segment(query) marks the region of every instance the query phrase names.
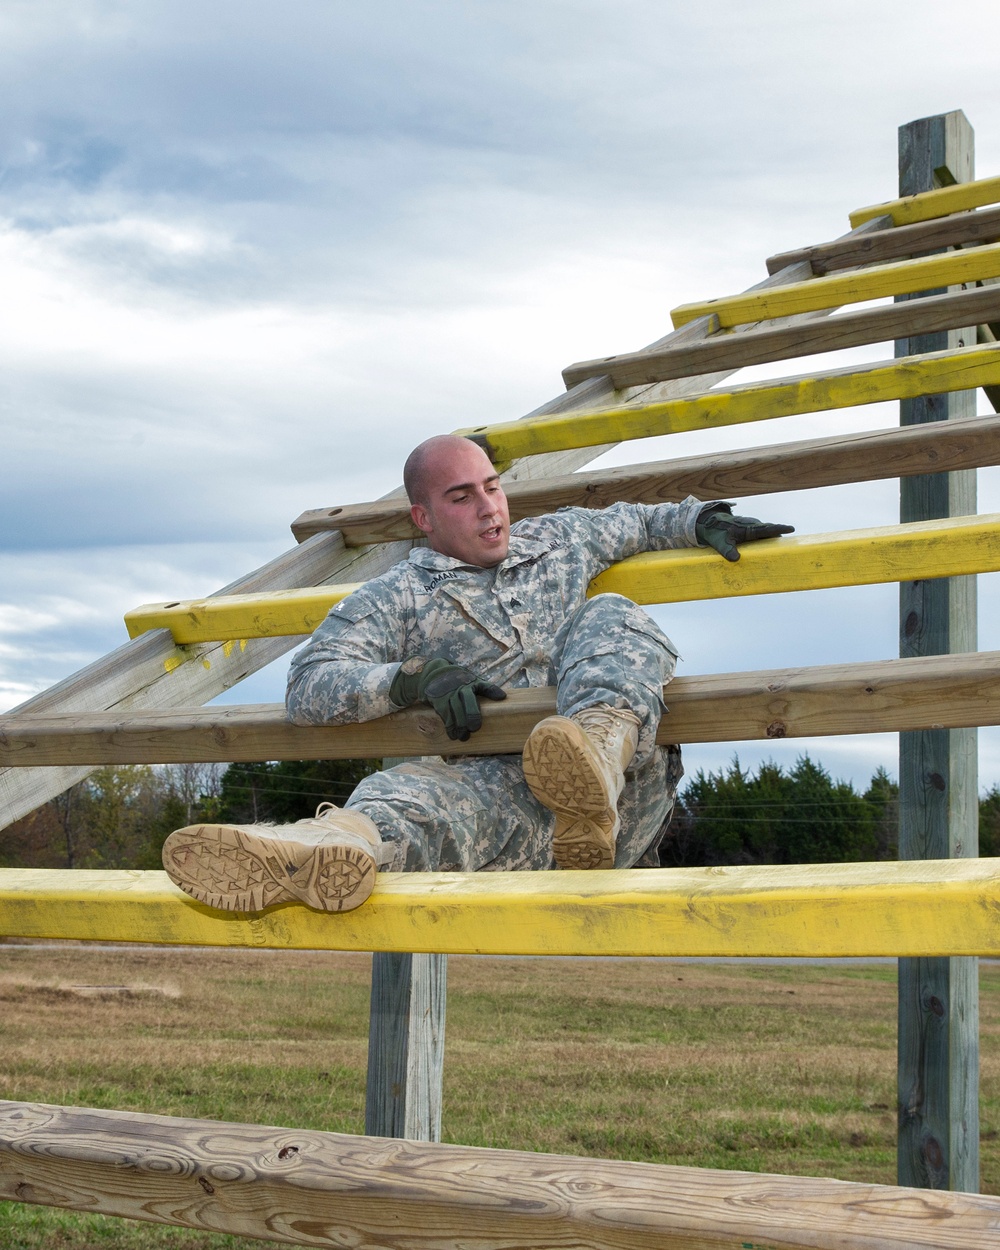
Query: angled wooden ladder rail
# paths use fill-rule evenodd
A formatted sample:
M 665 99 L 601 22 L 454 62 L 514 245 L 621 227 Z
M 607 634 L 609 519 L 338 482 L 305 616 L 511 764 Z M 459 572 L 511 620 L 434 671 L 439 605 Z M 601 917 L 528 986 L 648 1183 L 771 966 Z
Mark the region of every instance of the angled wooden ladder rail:
M 378 1246 L 388 1250 L 412 1250 L 415 1245 L 514 1249 L 543 1246 L 599 1250 L 729 1250 L 746 1247 L 791 1250 L 997 1250 L 1000 1197 L 909 1189 L 819 1178 L 779 1176 L 441 1144 L 33 1103 L 0 1102 L 0 1197 L 214 1231 L 324 1247 Z
M 506 701 L 483 706 L 484 727 L 466 743 L 449 741 L 439 717 L 426 708 L 409 709 L 377 720 L 347 726 L 296 726 L 289 723 L 281 704 L 175 709 L 170 711 L 100 712 L 0 717 L 0 765 L 7 767 L 149 763 L 401 757 L 426 754 L 477 755 L 519 752 L 533 726 L 556 709 L 553 688 L 511 690 Z M 664 690 L 670 713 L 661 722 L 657 739 L 662 743 L 739 741 L 1000 724 L 1000 651 L 871 662 L 678 677 Z
M 591 582 L 590 594 L 617 592 L 642 605 L 935 578 L 1000 570 L 1000 514 L 972 516 L 827 534 L 794 536 L 745 545 L 739 562 L 729 563 L 709 548 L 690 548 L 637 555 L 610 567 Z M 357 588 L 351 583 L 264 595 L 236 596 L 143 605 L 126 614 L 125 621 L 131 637 L 158 628 L 169 629 L 178 644 L 313 632 L 330 608 Z

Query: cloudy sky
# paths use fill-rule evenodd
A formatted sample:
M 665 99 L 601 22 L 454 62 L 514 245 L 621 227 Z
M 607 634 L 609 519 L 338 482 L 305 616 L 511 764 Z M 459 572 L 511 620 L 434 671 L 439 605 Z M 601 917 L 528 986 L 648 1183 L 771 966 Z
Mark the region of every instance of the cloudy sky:
M 12 707 L 125 640 L 122 612 L 143 602 L 204 595 L 293 545 L 288 526 L 302 509 L 377 497 L 397 486 L 406 449 L 433 432 L 520 416 L 561 391 L 560 369 L 571 361 L 640 347 L 667 332 L 671 306 L 741 290 L 762 279 L 767 254 L 843 234 L 849 210 L 895 194 L 897 126 L 915 118 L 962 107 L 977 131 L 977 173 L 1000 173 L 1000 113 L 994 75 L 1000 11 L 990 0 L 842 0 L 837 6 L 800 0 L 535 0 L 376 0 L 366 5 L 343 1 L 7 0 L 0 7 L 0 420 L 0 709 Z M 896 654 L 895 586 L 656 609 L 691 673 L 886 658 Z M 749 501 L 753 510 L 810 532 L 892 523 L 898 516 L 894 483 Z M 693 435 L 629 445 L 613 453 L 610 464 L 896 423 L 891 406 L 761 424 L 698 441 Z M 895 740 L 882 736 L 805 744 L 835 774 L 864 782 L 879 762 L 895 772 Z M 229 702 L 280 699 L 284 661 L 229 693 Z M 981 647 L 1000 648 L 997 593 L 983 577 Z M 1000 737 L 982 734 L 982 784 L 1000 782 Z M 742 760 L 793 760 L 802 742 L 738 748 Z M 688 770 L 725 764 L 732 746 L 689 749 Z M 1000 512 L 996 473 L 980 472 L 980 509 Z M 744 377 L 802 371 L 794 361 Z M 881 345 L 852 357 L 877 360 L 892 353 Z

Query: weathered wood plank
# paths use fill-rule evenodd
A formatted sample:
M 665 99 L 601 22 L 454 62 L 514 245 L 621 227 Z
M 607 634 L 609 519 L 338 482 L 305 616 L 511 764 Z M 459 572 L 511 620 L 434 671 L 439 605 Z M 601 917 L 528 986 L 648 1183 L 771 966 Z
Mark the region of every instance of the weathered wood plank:
M 929 257 L 913 258 L 792 283 L 763 292 L 722 297 L 681 305 L 670 311 L 673 323 L 677 328 L 702 317 L 716 317 L 721 328 L 783 316 L 995 277 L 1000 273 L 1000 244 L 989 244 Z
M 484 728 L 466 743 L 449 741 L 439 718 L 428 708 L 415 708 L 359 725 L 307 727 L 290 725 L 280 704 L 183 709 L 170 712 L 60 714 L 0 719 L 0 762 L 7 767 L 47 766 L 69 762 L 92 766 L 100 764 L 365 758 L 438 754 L 477 755 L 518 752 L 535 724 L 556 710 L 553 688 L 509 691 L 507 701 L 483 706 Z M 665 690 L 670 712 L 659 725 L 658 741 L 685 743 L 882 732 L 931 726 L 950 727 L 1000 723 L 1000 651 L 890 661 L 678 677 Z
M 1000 1199 L 991 1196 L 926 1192 L 819 1178 L 781 1176 L 352 1136 L 312 1131 L 24 1103 L 0 1103 L 0 1196 L 15 1200 L 318 1247 L 375 1246 L 398 1250 L 459 1246 L 483 1250 L 537 1250 L 538 1246 L 578 1250 L 731 1250 L 738 1246 L 784 1250 L 993 1250 L 1000 1244 Z
M 377 759 L 382 756 L 457 755 L 503 755 L 519 750 L 538 721 L 555 711 L 555 689 L 509 690 L 505 701 L 482 706 L 482 729 L 467 742 L 451 742 L 438 715 L 421 706 L 356 725 L 290 726 L 281 704 L 192 708 L 167 712 L 86 712 L 0 719 L 0 763 L 9 768 L 65 764 L 167 764 L 208 761 Z M 929 726 L 1000 725 L 1000 650 L 968 654 L 748 672 L 726 672 L 673 679 L 665 690 L 671 713 L 660 723 L 659 742 L 728 742 L 838 734 L 874 734 Z
M 776 329 L 768 327 L 747 330 L 743 335 L 718 334 L 698 343 L 656 352 L 640 352 L 607 357 L 573 364 L 562 371 L 568 388 L 589 377 L 607 375 L 617 388 L 702 373 L 712 368 L 735 368 L 896 339 L 902 336 L 992 322 L 1000 316 L 1000 288 L 992 286 L 953 292 L 797 324 Z
M 605 507 L 620 500 L 654 504 L 682 500 L 689 495 L 704 499 L 730 498 L 798 490 L 1000 463 L 1000 421 L 994 416 L 973 417 L 956 426 L 938 424 L 853 433 L 827 438 L 806 440 L 551 477 L 538 482 L 513 483 L 505 489 L 512 521 L 547 513 L 564 506 Z M 381 500 L 376 502 L 314 509 L 303 512 L 291 527 L 299 540 L 337 528 L 350 546 L 415 537 L 419 534 L 405 500 Z
M 864 235 L 796 249 L 769 257 L 765 265 L 771 275 L 793 264 L 808 263 L 816 277 L 837 270 L 886 261 L 943 248 L 974 243 L 991 243 L 1000 240 L 1000 207 L 893 228 L 890 216 L 883 219 L 888 228 Z
M 365 1131 L 369 1136 L 406 1138 L 421 1141 L 441 1141 L 441 1092 L 443 1069 L 446 1008 L 447 955 L 428 953 L 373 952 L 365 1120 Z
M 966 960 L 944 958 L 935 960 L 902 960 L 899 969 L 898 1071 L 898 1177 L 902 1182 L 935 1188 L 979 1189 L 978 1008 L 978 970 Z M 899 857 L 936 859 L 978 854 L 977 742 L 975 729 L 932 728 L 900 735 Z M 977 645 L 976 579 L 968 577 L 900 584 L 900 656 L 973 651 Z M 963 195 L 974 175 L 974 140 L 971 126 L 960 111 L 908 123 L 899 130 L 899 188 L 902 195 L 927 191 L 938 182 L 952 180 Z M 915 521 L 976 512 L 976 474 L 965 472 L 908 478 L 900 484 L 900 520 Z M 975 413 L 975 393 L 966 391 L 911 399 L 901 404 L 900 423 L 907 425 L 963 419 Z M 907 337 L 896 344 L 897 355 L 952 347 L 969 332 Z
M 556 416 L 523 423 L 500 423 L 457 431 L 481 445 L 499 467 L 518 457 L 548 453 L 555 449 L 607 442 L 611 437 L 620 441 L 754 422 L 994 384 L 1000 363 L 999 344 L 993 343 L 820 372 L 774 381 L 754 382 L 629 408 L 608 408 Z
M 1000 513 L 896 526 L 790 537 L 745 545 L 739 562 L 729 563 L 708 547 L 644 553 L 611 566 L 591 582 L 589 594 L 619 593 L 643 605 L 951 576 L 1000 570 Z M 312 631 L 330 608 L 355 588 L 350 584 L 278 593 L 145 605 L 127 615 L 130 631 L 169 628 L 178 642 L 189 643 L 221 638 L 246 639 L 264 633 L 304 634 Z
M 323 913 L 294 903 L 247 915 L 213 910 L 187 897 L 160 871 L 0 869 L 0 932 L 18 937 L 208 946 L 515 955 L 806 957 L 870 957 L 946 955 L 1000 955 L 1000 859 L 666 869 L 489 873 L 380 873 L 371 898 L 353 912 Z
M 1000 201 L 1000 175 L 988 178 L 969 181 L 960 180 L 957 184 L 904 195 L 896 199 L 854 210 L 849 215 L 850 225 L 855 228 L 876 217 L 889 216 L 897 227 L 970 210 Z

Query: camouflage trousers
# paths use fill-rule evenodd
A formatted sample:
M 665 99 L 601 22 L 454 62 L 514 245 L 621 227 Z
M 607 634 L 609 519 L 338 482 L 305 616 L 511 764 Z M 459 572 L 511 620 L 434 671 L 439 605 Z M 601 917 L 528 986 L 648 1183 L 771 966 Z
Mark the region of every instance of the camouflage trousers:
M 386 843 L 395 844 L 396 854 L 387 869 L 461 871 L 553 868 L 552 845 L 553 814 L 538 802 L 526 784 L 519 754 L 478 757 L 428 758 L 403 763 L 362 780 L 346 805 L 371 817 Z M 553 643 L 549 682 L 556 687 L 557 711 L 564 716 L 599 703 L 630 710 L 640 719 L 639 742 L 619 804 L 621 823 L 614 866 L 630 867 L 642 861 L 653 864 L 661 830 L 671 814 L 682 769 L 679 747 L 656 747 L 655 737 L 664 706 L 661 689 L 673 675 L 677 651 L 647 614 L 621 595 L 605 594 L 586 601 L 567 618 Z

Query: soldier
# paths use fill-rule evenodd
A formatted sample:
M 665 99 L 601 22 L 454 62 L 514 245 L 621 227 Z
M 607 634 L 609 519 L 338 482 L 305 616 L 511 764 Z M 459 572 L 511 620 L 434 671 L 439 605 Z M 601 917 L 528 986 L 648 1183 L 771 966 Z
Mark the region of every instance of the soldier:
M 507 689 L 555 685 L 558 714 L 542 720 L 529 735 L 522 755 L 422 758 L 375 774 L 360 782 L 343 810 L 323 803 L 315 817 L 284 826 L 201 825 L 175 831 L 164 845 L 164 866 L 181 889 L 212 906 L 247 912 L 294 898 L 328 912 L 352 909 L 369 897 L 377 871 L 608 868 L 655 862 L 658 836 L 671 812 L 682 770 L 678 746 L 656 746 L 665 685 L 673 675 L 678 652 L 649 616 L 628 599 L 612 594 L 585 597 L 590 580 L 613 563 L 642 551 L 709 545 L 730 561 L 739 559 L 737 543 L 791 533 L 792 527 L 733 516 L 728 503 L 618 504 L 603 510 L 570 508 L 510 525 L 506 499 L 496 468 L 475 442 L 448 434 L 425 441 L 411 453 L 403 473 L 413 519 L 429 544 L 338 603 L 293 660 L 287 688 L 287 714 L 296 725 L 359 723 L 417 704 L 428 704 L 441 716 L 450 738 L 465 741 L 483 725 L 479 699 L 503 700 Z

